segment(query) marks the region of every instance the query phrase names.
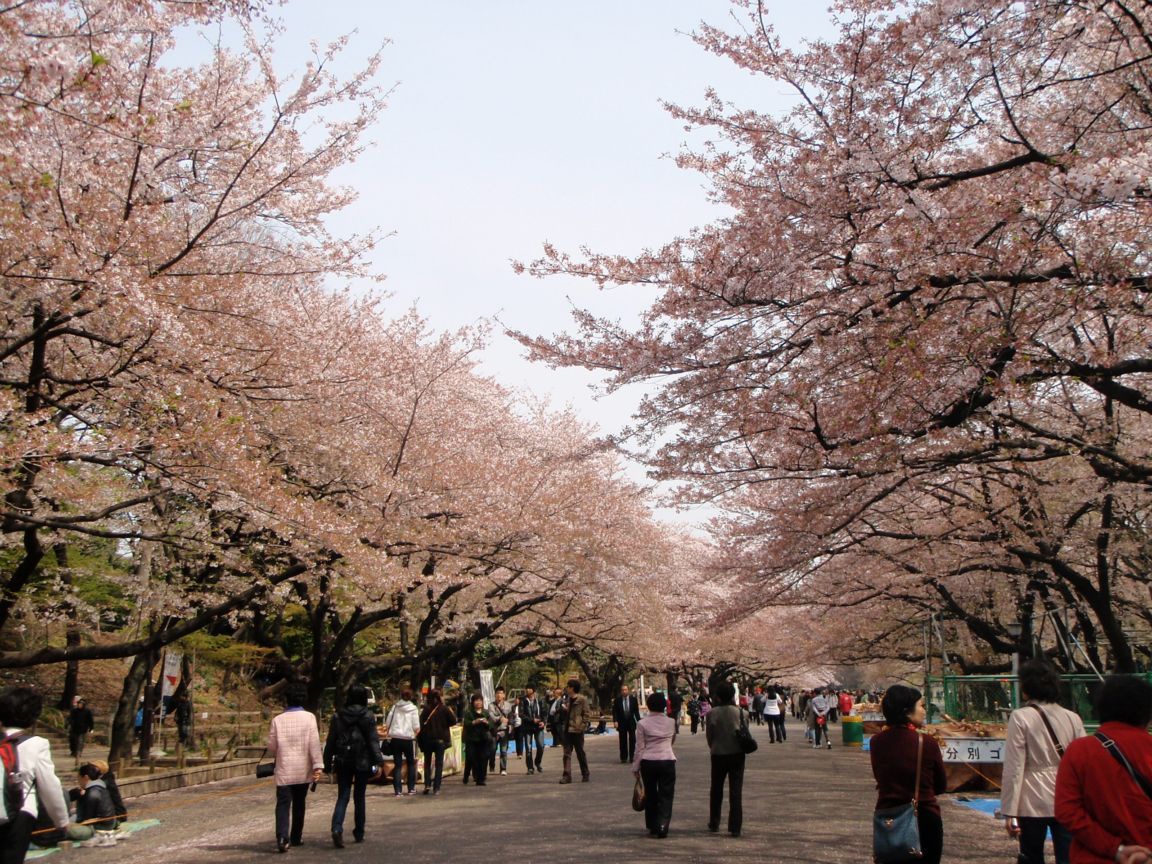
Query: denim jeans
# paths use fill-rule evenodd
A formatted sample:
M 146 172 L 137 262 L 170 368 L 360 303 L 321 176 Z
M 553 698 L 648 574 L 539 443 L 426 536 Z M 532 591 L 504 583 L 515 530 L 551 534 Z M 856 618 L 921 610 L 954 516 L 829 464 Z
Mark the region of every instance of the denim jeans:
M 404 788 L 404 775 L 402 771 L 405 761 L 407 761 L 407 791 L 413 791 L 416 785 L 417 773 L 415 758 L 415 742 L 411 739 L 392 738 L 394 766 L 393 779 L 393 786 L 396 793 L 402 792 Z
M 534 729 L 525 727 L 522 735 L 526 764 L 529 770 L 541 768 L 544 749 L 544 730 L 541 726 Z
M 495 738 L 494 747 L 489 758 L 489 769 L 495 771 L 497 754 L 499 757 L 499 771 L 507 771 L 508 747 L 510 738 L 506 735 Z
M 429 749 L 424 750 L 424 786 L 426 790 L 430 788 L 437 792 L 440 790 L 443 772 L 444 754 L 447 748 L 447 742 L 441 741 L 435 741 L 428 744 Z
M 337 797 L 331 820 L 331 832 L 335 834 L 343 832 L 343 825 L 350 797 L 354 806 L 354 824 L 353 835 L 358 840 L 364 837 L 366 814 L 366 805 L 365 801 L 366 785 L 373 775 L 372 771 L 358 771 L 350 769 L 337 769 L 336 778 L 338 786 Z

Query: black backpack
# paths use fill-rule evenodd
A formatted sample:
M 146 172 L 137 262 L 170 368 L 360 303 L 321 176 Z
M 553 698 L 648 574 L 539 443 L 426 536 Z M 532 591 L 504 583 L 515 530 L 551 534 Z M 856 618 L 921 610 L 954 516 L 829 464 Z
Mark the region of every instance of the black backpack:
M 333 761 L 336 766 L 345 768 L 350 767 L 361 771 L 370 769 L 372 765 L 368 752 L 368 744 L 358 722 L 349 726 L 343 718 L 337 717 L 337 733 L 333 755 Z

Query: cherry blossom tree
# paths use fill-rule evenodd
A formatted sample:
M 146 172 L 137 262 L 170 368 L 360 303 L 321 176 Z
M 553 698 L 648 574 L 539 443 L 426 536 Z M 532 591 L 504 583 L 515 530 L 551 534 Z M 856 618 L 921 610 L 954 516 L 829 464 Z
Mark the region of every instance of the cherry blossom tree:
M 721 545 L 744 544 L 748 602 L 839 602 L 844 578 L 859 585 L 849 601 L 879 607 L 892 592 L 956 614 L 991 648 L 1005 651 L 1004 624 L 1027 615 L 1029 605 L 1072 606 L 1083 630 L 1092 629 L 1103 660 L 1125 670 L 1134 664 L 1126 628 L 1147 622 L 1144 514 L 1148 496 L 1148 211 L 1149 13 L 1118 3 L 897 3 L 854 0 L 838 4 L 839 38 L 792 51 L 780 43 L 757 0 L 738 0 L 742 33 L 702 26 L 701 46 L 792 90 L 794 107 L 780 116 L 732 105 L 711 91 L 702 108 L 669 107 L 688 126 L 714 132 L 715 143 L 680 157 L 685 167 L 702 172 L 731 215 L 640 256 L 568 255 L 550 246 L 531 272 L 582 274 L 604 286 L 656 286 L 659 296 L 635 329 L 579 312 L 576 333 L 550 338 L 519 334 L 538 360 L 607 370 L 613 387 L 641 381 L 658 383 L 637 414 L 636 441 L 654 446 L 657 476 L 680 482 L 682 500 L 712 502 L 726 511 L 716 527 Z M 1007 595 L 985 608 L 988 593 Z

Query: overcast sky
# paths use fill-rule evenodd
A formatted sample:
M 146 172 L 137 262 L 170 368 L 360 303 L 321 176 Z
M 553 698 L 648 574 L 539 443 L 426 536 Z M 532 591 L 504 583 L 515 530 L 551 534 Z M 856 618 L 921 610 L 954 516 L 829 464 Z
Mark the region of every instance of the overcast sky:
M 771 110 L 787 104 L 783 87 L 752 76 L 701 49 L 687 36 L 702 21 L 736 28 L 728 0 L 587 0 L 577 3 L 519 0 L 408 2 L 353 0 L 290 0 L 281 11 L 287 28 L 277 56 L 285 68 L 301 62 L 309 38 L 323 43 L 355 30 L 350 55 L 362 57 L 388 38 L 380 80 L 397 88 L 372 135 L 374 145 L 354 168 L 339 177 L 359 189 L 361 200 L 336 221 L 336 230 L 360 230 L 372 224 L 395 233 L 377 249 L 374 264 L 383 273 L 397 314 L 414 303 L 436 329 L 450 329 L 498 316 L 508 326 L 543 335 L 567 329 L 571 302 L 630 319 L 646 303 L 643 296 L 598 292 L 593 285 L 560 278 L 542 281 L 513 273 L 509 261 L 537 258 L 545 240 L 572 251 L 585 244 L 599 251 L 630 253 L 663 243 L 717 216 L 699 176 L 676 168 L 670 159 L 688 139 L 683 127 L 664 112 L 660 100 L 699 105 L 708 86 L 741 105 Z M 556 371 L 526 363 L 520 347 L 496 330 L 482 368 L 508 384 L 548 395 L 558 407 L 570 403 L 609 434 L 624 425 L 640 394 L 593 399 L 594 374 L 576 370 Z M 827 16 L 817 7 L 768 0 L 769 18 L 788 42 L 829 35 Z

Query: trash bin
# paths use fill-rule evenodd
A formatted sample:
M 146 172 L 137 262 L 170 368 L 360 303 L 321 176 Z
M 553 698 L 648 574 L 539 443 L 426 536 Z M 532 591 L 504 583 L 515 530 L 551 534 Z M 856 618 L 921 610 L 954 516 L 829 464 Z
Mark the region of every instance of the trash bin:
M 849 715 L 841 717 L 842 737 L 843 745 L 847 747 L 863 747 L 863 722 L 862 717 Z

